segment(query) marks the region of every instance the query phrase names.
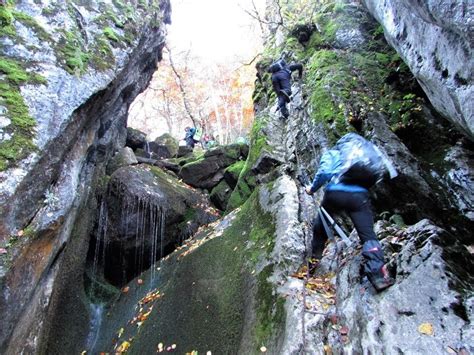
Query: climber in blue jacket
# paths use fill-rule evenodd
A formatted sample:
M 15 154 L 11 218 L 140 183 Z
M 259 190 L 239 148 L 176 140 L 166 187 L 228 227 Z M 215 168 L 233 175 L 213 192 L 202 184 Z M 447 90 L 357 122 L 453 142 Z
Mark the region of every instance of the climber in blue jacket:
M 311 195 L 317 191 L 322 186 L 327 183 L 322 203 L 321 204 L 331 216 L 342 211 L 347 213 L 351 219 L 363 244 L 363 255 L 366 261 L 365 270 L 366 275 L 377 291 L 381 291 L 393 285 L 394 281 L 388 274 L 384 261 L 384 254 L 381 246 L 375 234 L 373 227 L 373 215 L 370 204 L 368 191 L 366 188 L 356 184 L 350 184 L 333 180 L 340 172 L 343 164 L 339 150 L 332 149 L 325 152 L 321 158 L 318 170 L 311 185 L 306 187 L 306 192 Z M 312 257 L 317 259 L 321 259 L 327 237 L 322 221 L 321 221 L 319 214 L 314 221 L 313 226 Z
M 198 141 L 194 139 L 194 136 L 196 132 L 196 128 L 192 127 L 186 127 L 185 130 L 186 134 L 185 135 L 184 141 L 185 140 L 187 146 L 193 148 Z
M 278 106 L 281 113 L 284 118 L 288 118 L 289 114 L 286 104 L 290 102 L 291 98 L 291 75 L 293 71 L 298 70 L 299 75 L 298 76 L 301 80 L 303 68 L 302 64 L 296 63 L 297 64 L 286 65 L 286 63 L 282 58 L 274 63 L 269 67 L 268 71 L 272 73 L 272 82 L 273 88 L 277 95 L 278 99 Z

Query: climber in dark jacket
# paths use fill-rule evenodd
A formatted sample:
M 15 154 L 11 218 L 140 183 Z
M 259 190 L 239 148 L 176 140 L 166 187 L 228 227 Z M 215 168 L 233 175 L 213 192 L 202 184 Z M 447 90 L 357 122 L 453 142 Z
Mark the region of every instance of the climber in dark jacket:
M 196 132 L 196 128 L 185 127 L 185 132 L 186 132 L 184 140 L 186 141 L 186 145 L 189 147 L 194 148 L 195 145 L 198 141 L 194 139 L 194 136 Z
M 289 114 L 286 104 L 290 102 L 291 98 L 291 75 L 293 71 L 298 70 L 300 80 L 302 76 L 303 67 L 300 63 L 292 64 L 287 66 L 285 61 L 282 59 L 274 63 L 269 67 L 268 71 L 272 73 L 272 82 L 273 88 L 277 95 L 278 99 L 278 106 L 280 111 L 284 118 L 288 118 Z
M 373 227 L 373 215 L 370 205 L 368 190 L 361 186 L 339 182 L 334 182 L 333 179 L 341 169 L 342 164 L 340 151 L 333 149 L 324 153 L 321 158 L 319 168 L 311 186 L 306 186 L 306 192 L 311 195 L 317 191 L 320 187 L 327 183 L 322 203 L 321 204 L 331 216 L 342 211 L 347 213 L 351 219 L 363 244 L 362 254 L 366 260 L 365 269 L 365 273 L 377 291 L 381 291 L 393 285 L 394 281 L 388 274 L 384 261 L 384 254 L 381 246 L 375 234 Z M 328 238 L 321 220 L 319 214 L 313 224 L 313 235 L 312 250 L 313 258 L 320 259 L 326 242 Z

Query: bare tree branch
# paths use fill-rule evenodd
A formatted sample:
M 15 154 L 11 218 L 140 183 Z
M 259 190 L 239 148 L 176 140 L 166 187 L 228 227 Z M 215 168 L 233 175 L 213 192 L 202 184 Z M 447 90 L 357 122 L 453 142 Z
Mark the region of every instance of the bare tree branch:
M 170 49 L 166 44 L 165 47 L 168 53 L 169 57 L 170 65 L 177 79 L 177 82 L 180 89 L 180 91 L 182 95 L 183 104 L 187 113 L 189 117 L 193 123 L 194 126 L 197 127 L 197 123 L 195 118 L 192 112 L 187 98 L 187 94 L 185 89 L 183 80 L 176 68 L 173 61 Z

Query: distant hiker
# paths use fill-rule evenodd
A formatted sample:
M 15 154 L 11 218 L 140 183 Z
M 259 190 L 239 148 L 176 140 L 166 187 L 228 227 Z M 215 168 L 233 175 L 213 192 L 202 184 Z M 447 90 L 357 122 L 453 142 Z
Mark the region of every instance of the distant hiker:
M 302 76 L 303 67 L 300 63 L 292 64 L 287 66 L 285 61 L 281 59 L 272 64 L 269 68 L 268 72 L 272 73 L 272 82 L 273 88 L 277 95 L 278 99 L 278 106 L 281 113 L 284 118 L 288 118 L 289 114 L 286 104 L 290 102 L 291 98 L 291 75 L 293 71 L 298 70 L 299 74 L 299 80 Z
M 196 132 L 196 128 L 186 127 L 185 130 L 186 133 L 184 139 L 186 143 L 186 146 L 193 148 L 194 148 L 195 144 L 196 142 L 197 144 L 198 140 L 195 140 L 194 136 Z
M 202 144 L 204 149 L 208 149 L 209 147 L 210 138 L 209 134 L 205 133 L 202 139 Z
M 368 189 L 381 179 L 387 171 L 392 179 L 397 175 L 392 165 L 374 145 L 355 133 L 349 133 L 340 139 L 332 149 L 327 151 L 322 155 L 318 169 L 311 186 L 306 186 L 306 192 L 311 195 L 328 182 L 321 205 L 331 216 L 340 212 L 346 212 L 350 217 L 363 244 L 362 254 L 366 260 L 365 269 L 365 274 L 378 292 L 389 287 L 395 282 L 388 274 L 384 261 L 384 253 L 373 229 L 373 215 L 370 205 Z M 313 235 L 312 252 L 314 258 L 321 259 L 327 237 L 320 215 L 317 215 L 313 225 Z

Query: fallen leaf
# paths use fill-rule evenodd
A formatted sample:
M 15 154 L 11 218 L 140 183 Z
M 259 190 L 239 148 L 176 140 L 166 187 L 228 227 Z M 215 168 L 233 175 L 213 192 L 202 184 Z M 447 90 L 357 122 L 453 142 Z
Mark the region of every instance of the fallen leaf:
M 129 286 L 127 286 L 123 288 L 122 291 L 123 293 L 127 293 L 129 290 Z
M 87 350 L 86 352 L 85 350 L 81 352 L 81 355 L 86 355 L 87 354 Z
M 130 346 L 131 345 L 130 342 L 126 341 L 124 341 L 119 347 L 117 350 L 117 352 L 126 352 Z
M 24 230 L 19 230 L 17 234 L 18 237 L 22 237 L 24 234 Z
M 121 328 L 118 333 L 118 338 L 119 338 L 123 335 L 124 329 L 125 328 Z
M 423 334 L 430 335 L 430 336 L 434 334 L 433 325 L 430 323 L 423 323 L 418 327 L 418 331 Z
M 333 354 L 331 346 L 327 345 L 324 345 L 323 347 L 325 355 L 331 355 Z

